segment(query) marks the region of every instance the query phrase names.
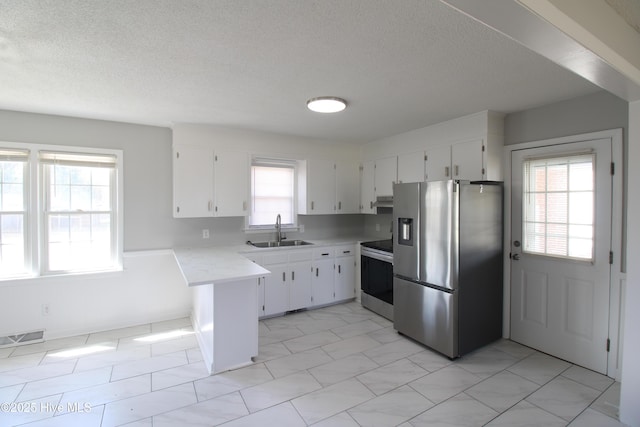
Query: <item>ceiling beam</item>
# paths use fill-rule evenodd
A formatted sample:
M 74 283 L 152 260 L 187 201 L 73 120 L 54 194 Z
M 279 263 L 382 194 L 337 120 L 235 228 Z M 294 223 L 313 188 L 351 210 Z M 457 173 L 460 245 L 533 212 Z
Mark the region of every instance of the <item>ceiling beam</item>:
M 629 102 L 640 100 L 640 34 L 610 7 L 603 1 L 543 0 L 440 0 L 444 3 L 514 40 L 526 47 L 584 78 L 607 91 Z

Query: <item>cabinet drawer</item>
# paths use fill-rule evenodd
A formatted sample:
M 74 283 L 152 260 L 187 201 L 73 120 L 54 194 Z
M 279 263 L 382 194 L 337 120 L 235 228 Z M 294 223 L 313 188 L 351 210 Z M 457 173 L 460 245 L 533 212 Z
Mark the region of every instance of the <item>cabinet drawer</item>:
M 315 248 L 313 251 L 313 258 L 315 259 L 330 258 L 334 257 L 334 248 L 332 247 L 322 247 L 320 248 Z
M 312 259 L 312 251 L 307 249 L 307 250 L 288 251 L 289 255 L 289 262 L 291 262 L 308 261 Z
M 343 246 L 338 246 L 334 248 L 335 250 L 335 256 L 336 258 L 340 257 L 351 256 L 355 255 L 356 251 L 356 246 L 354 245 L 341 245 Z
M 282 264 L 288 262 L 288 255 L 287 251 L 274 251 L 274 252 L 262 255 L 262 265 Z

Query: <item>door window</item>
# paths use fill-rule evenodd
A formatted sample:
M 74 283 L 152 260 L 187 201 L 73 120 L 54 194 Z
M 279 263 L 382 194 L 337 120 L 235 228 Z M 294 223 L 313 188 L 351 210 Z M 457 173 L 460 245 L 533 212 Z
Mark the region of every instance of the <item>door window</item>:
M 594 261 L 594 211 L 595 207 L 594 180 L 595 155 L 591 153 L 559 157 L 530 159 L 525 161 L 523 165 L 523 251 L 527 253 L 572 259 Z

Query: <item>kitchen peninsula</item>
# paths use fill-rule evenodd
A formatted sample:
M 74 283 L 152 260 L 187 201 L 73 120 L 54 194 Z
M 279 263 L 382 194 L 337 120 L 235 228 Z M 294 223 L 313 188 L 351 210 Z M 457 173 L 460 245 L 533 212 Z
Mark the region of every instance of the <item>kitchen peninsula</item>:
M 176 248 L 174 252 L 177 262 L 187 285 L 192 288 L 193 302 L 192 320 L 194 329 L 205 363 L 210 374 L 214 374 L 252 364 L 252 357 L 258 356 L 257 278 L 270 275 L 269 271 L 250 261 L 232 249 L 221 247 L 202 247 L 200 248 Z

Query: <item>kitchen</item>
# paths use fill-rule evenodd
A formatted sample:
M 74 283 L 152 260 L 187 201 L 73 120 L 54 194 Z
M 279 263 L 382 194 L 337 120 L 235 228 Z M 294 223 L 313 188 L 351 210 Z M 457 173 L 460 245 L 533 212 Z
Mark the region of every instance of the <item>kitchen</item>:
M 172 255 L 165 250 L 174 247 L 206 244 L 201 237 L 201 229 L 209 229 L 216 244 L 243 244 L 247 236 L 238 232 L 243 226 L 243 220 L 236 218 L 223 218 L 175 220 L 171 218 L 172 197 L 171 154 L 172 141 L 182 133 L 178 126 L 171 130 L 165 128 L 9 111 L 2 111 L 2 139 L 10 141 L 47 141 L 52 144 L 85 146 L 88 134 L 96 146 L 124 149 L 125 155 L 125 238 L 124 275 L 117 277 L 97 277 L 94 282 L 73 278 L 67 280 L 53 277 L 45 279 L 46 287 L 33 283 L 23 287 L 2 286 L 2 300 L 16 301 L 9 307 L 3 307 L 2 323 L 8 332 L 38 328 L 42 323 L 41 304 L 50 303 L 51 313 L 46 320 L 46 329 L 54 336 L 69 336 L 91 330 L 111 329 L 163 319 L 176 318 L 190 314 L 190 301 L 184 290 L 173 285 L 180 278 L 179 273 L 169 262 Z M 598 93 L 561 104 L 552 104 L 541 110 L 532 109 L 525 114 L 515 114 L 506 117 L 506 141 L 517 142 L 626 126 L 626 113 L 620 106 L 619 100 L 605 93 Z M 347 146 L 319 146 L 315 140 L 270 133 L 211 126 L 193 126 L 182 131 L 226 141 L 229 146 L 281 153 L 293 153 L 301 156 L 344 157 L 357 161 L 361 159 L 359 149 Z M 388 236 L 387 229 L 390 219 L 356 215 L 300 216 L 300 223 L 305 225 L 305 233 L 289 233 L 288 238 L 320 239 L 340 235 Z M 364 161 L 387 157 L 394 153 L 420 151 L 419 131 L 414 139 L 402 134 L 369 143 Z M 568 118 L 550 125 L 543 117 L 549 115 Z M 590 118 L 572 125 L 577 111 Z M 436 126 L 425 131 L 437 133 L 446 126 Z M 524 130 L 523 122 L 539 130 Z M 407 144 L 400 150 L 394 148 L 403 141 Z M 633 182 L 633 171 L 629 170 L 629 181 Z M 38 297 L 33 296 L 34 285 L 38 290 Z M 617 119 L 605 119 L 615 115 Z

